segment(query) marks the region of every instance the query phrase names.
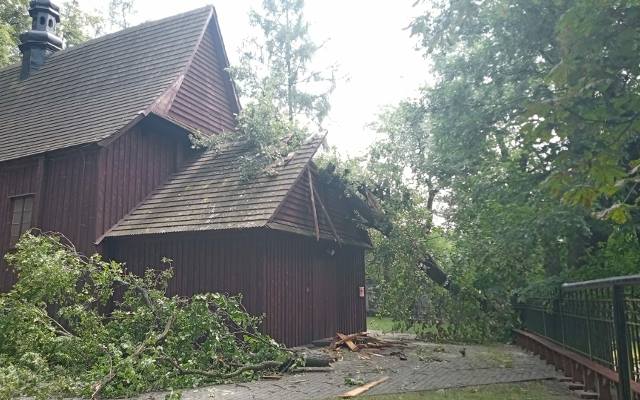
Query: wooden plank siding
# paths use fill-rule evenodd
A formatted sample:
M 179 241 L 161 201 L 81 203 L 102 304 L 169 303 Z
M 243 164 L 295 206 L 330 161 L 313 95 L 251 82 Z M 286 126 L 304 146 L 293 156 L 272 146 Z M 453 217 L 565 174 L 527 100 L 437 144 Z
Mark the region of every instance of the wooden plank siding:
M 0 164 L 0 273 L 0 291 L 7 291 L 15 282 L 15 276 L 6 269 L 6 264 L 4 260 L 4 255 L 9 248 L 10 242 L 10 229 L 12 216 L 11 203 L 11 196 L 35 193 L 38 187 L 37 176 L 37 160 L 33 159 L 15 161 Z
M 192 234 L 180 233 L 111 238 L 107 238 L 107 252 L 110 258 L 126 262 L 127 268 L 131 273 L 142 274 L 147 266 L 160 266 L 163 256 L 172 259 L 175 276 L 169 286 L 169 294 L 191 295 L 196 293 L 213 292 L 243 295 L 243 302 L 248 311 L 257 315 L 265 314 L 263 329 L 277 340 L 291 346 L 306 344 L 315 339 L 334 335 L 337 330 L 350 333 L 366 329 L 364 298 L 359 298 L 359 287 L 364 285 L 364 249 L 347 245 L 337 249 L 333 257 L 326 251 L 334 246 L 331 242 L 314 240 L 303 236 L 263 229 Z
M 230 78 L 223 61 L 221 44 L 216 40 L 215 25 L 211 22 L 206 32 L 187 72 L 169 111 L 169 116 L 187 125 L 209 134 L 214 134 L 235 130 L 235 115 L 238 111 L 235 105 L 235 95 L 232 91 Z
M 82 253 L 93 253 L 95 249 L 92 238 L 95 220 L 95 186 L 97 151 L 93 148 L 82 148 L 59 152 L 50 155 L 0 163 L 0 291 L 8 291 L 15 281 L 15 275 L 8 270 L 3 257 L 10 248 L 11 196 L 30 194 L 34 194 L 34 205 L 32 225 L 44 231 L 62 232 Z
M 126 134 L 120 137 L 100 152 L 99 163 L 100 172 L 98 178 L 97 220 L 95 238 L 98 238 L 130 212 L 156 188 L 166 181 L 169 176 L 182 166 L 182 162 L 189 149 L 189 141 L 182 135 L 164 130 L 154 124 L 148 123 L 142 123 Z
M 8 291 L 16 278 L 7 271 L 4 256 L 10 247 L 11 197 L 24 194 L 34 194 L 34 213 L 33 226 L 47 232 L 59 232 L 69 239 L 82 254 L 92 254 L 100 250 L 95 245 L 96 240 L 108 229 L 130 211 L 176 170 L 180 161 L 190 146 L 185 137 L 158 130 L 152 125 L 143 123 L 104 148 L 93 146 L 60 151 L 45 155 L 0 163 L 0 291 Z
M 44 178 L 41 210 L 43 218 L 35 225 L 46 232 L 60 232 L 66 236 L 82 254 L 93 254 L 96 249 L 94 245 L 96 199 L 96 189 L 95 182 L 97 174 L 97 150 L 93 148 L 89 150 L 82 150 L 58 156 L 46 157 L 44 161 Z
M 310 236 L 315 236 L 315 225 L 311 203 L 308 173 L 304 172 L 297 183 L 291 190 L 269 225 L 274 228 L 281 229 Z M 341 194 L 319 183 L 316 172 L 312 172 L 312 180 L 314 184 L 314 189 L 322 200 L 335 227 L 339 237 L 348 244 L 365 245 L 369 243 L 366 233 L 360 230 L 350 218 L 350 213 L 345 203 L 341 198 Z M 330 224 L 322 210 L 320 204 L 316 204 L 316 209 L 321 238 L 335 240 Z
M 128 271 L 140 275 L 149 267 L 161 269 L 169 267 L 161 262 L 164 257 L 173 260 L 171 264 L 174 270 L 174 277 L 168 286 L 168 295 L 190 296 L 197 293 L 218 292 L 233 295 L 242 293 L 244 306 L 253 314 L 262 314 L 264 310 L 264 272 L 262 264 L 263 248 L 256 239 L 255 233 L 248 231 L 224 232 L 178 233 L 161 235 L 146 235 L 116 238 L 108 238 L 106 250 L 109 258 L 125 262 Z

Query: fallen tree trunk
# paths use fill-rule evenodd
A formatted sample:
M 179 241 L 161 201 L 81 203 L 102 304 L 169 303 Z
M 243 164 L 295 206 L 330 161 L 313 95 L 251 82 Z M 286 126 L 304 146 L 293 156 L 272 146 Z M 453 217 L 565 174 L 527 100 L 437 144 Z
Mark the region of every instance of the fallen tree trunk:
M 323 171 L 326 182 L 345 194 L 345 199 L 349 205 L 360 218 L 361 222 L 366 226 L 376 230 L 387 238 L 393 233 L 394 225 L 382 208 L 377 198 L 364 183 L 360 183 L 356 189 L 351 185 L 347 185 L 341 177 L 335 174 L 335 165 L 331 164 Z M 454 295 L 460 294 L 463 290 L 439 265 L 431 254 L 425 254 L 421 260 L 417 262 L 416 268 L 424 272 L 430 280 L 444 288 Z M 487 299 L 480 293 L 472 289 L 466 292 L 477 299 L 484 311 L 495 310 L 494 305 L 489 303 Z M 437 192 L 430 189 L 428 199 L 429 210 L 431 209 Z
M 367 226 L 380 232 L 386 237 L 390 236 L 393 230 L 394 226 L 375 199 L 369 190 L 362 186 L 359 190 L 360 194 L 368 200 L 363 200 L 358 194 L 352 193 L 348 196 L 347 200 L 350 205 L 365 221 Z M 430 254 L 426 254 L 422 260 L 416 266 L 421 270 L 434 282 L 455 294 L 459 293 L 460 288 L 452 282 L 451 277 L 440 268 L 436 261 Z M 345 184 L 341 182 L 342 186 L 341 189 L 345 192 L 349 190 Z
M 304 357 L 305 367 L 329 367 L 331 363 L 335 361 L 333 358 L 327 355 L 317 355 L 309 355 Z

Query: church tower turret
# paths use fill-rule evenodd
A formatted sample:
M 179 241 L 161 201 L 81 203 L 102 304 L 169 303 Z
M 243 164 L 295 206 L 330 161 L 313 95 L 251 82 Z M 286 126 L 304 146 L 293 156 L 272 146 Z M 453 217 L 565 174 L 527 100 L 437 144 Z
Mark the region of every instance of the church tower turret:
M 60 16 L 59 7 L 49 0 L 31 0 L 30 4 L 29 13 L 32 18 L 32 29 L 20 35 L 21 44 L 19 46 L 22 56 L 22 65 L 21 76 L 23 80 L 30 76 L 32 71 L 36 70 L 44 64 L 48 55 L 62 48 L 62 39 L 56 35 L 56 28 L 58 23 L 60 23 Z

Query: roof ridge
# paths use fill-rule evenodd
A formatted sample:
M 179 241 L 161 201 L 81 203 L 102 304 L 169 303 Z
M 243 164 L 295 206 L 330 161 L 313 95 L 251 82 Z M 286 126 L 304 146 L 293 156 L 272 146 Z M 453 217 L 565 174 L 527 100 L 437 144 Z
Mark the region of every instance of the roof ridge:
M 172 20 L 176 20 L 207 10 L 210 12 L 215 13 L 215 7 L 210 4 L 204 6 L 174 15 L 155 20 L 148 20 L 136 25 L 87 40 L 79 44 L 57 51 L 49 56 L 49 59 L 56 58 L 61 55 L 70 53 L 84 48 L 88 46 L 108 40 L 118 36 L 133 32 L 155 25 L 160 25 L 168 22 Z M 12 68 L 19 67 L 22 62 L 18 61 L 0 68 L 0 73 L 1 73 Z

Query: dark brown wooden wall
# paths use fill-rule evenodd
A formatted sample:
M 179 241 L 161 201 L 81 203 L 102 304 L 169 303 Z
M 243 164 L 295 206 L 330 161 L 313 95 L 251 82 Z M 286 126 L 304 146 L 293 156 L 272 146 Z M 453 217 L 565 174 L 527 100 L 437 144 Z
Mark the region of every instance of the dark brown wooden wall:
M 6 163 L 0 164 L 0 259 L 0 290 L 5 291 L 9 289 L 15 281 L 15 276 L 7 271 L 4 256 L 9 247 L 10 239 L 10 226 L 12 215 L 10 196 L 32 193 L 36 192 L 38 186 L 37 169 L 38 164 L 36 160 L 30 159 L 31 160 Z
M 364 249 L 353 247 L 337 248 L 334 257 L 326 253 L 332 243 L 324 241 L 319 243 L 307 237 L 270 230 L 236 231 L 193 234 L 174 234 L 108 239 L 107 250 L 109 257 L 126 262 L 130 271 L 141 274 L 146 266 L 158 266 L 162 257 L 172 258 L 176 275 L 169 288 L 169 293 L 187 295 L 210 291 L 232 294 L 243 293 L 245 307 L 252 313 L 265 314 L 264 329 L 277 340 L 290 346 L 310 343 L 314 339 L 331 336 L 338 330 L 347 333 L 366 329 L 364 299 L 359 298 L 359 286 L 364 286 Z
M 142 123 L 107 146 L 99 154 L 99 166 L 100 170 L 98 178 L 97 221 L 95 238 L 99 237 L 114 225 L 123 217 L 131 211 L 172 173 L 179 167 L 189 147 L 188 142 L 184 135 L 164 131 L 156 125 Z
M 288 229 L 313 236 L 315 235 L 315 223 L 313 217 L 308 174 L 306 170 L 297 183 L 286 198 L 272 222 L 279 225 L 284 229 Z M 344 201 L 340 199 L 340 194 L 322 186 L 313 172 L 312 179 L 314 183 L 314 189 L 319 195 L 341 239 L 350 242 L 368 243 L 368 239 L 363 231 L 359 230 L 349 218 L 349 212 Z M 321 237 L 333 239 L 334 237 L 329 223 L 316 199 L 316 208 Z
M 6 270 L 4 255 L 9 248 L 10 241 L 11 203 L 10 196 L 25 194 L 35 194 L 33 225 L 41 230 L 62 233 L 84 254 L 92 254 L 100 249 L 95 246 L 96 240 L 120 219 L 130 211 L 168 177 L 182 162 L 189 150 L 189 143 L 185 136 L 148 122 L 144 122 L 105 147 L 89 146 L 25 159 L 0 163 L 0 291 L 7 291 L 14 283 L 14 276 Z
M 169 112 L 170 116 L 192 127 L 197 128 L 207 133 L 220 133 L 224 131 L 232 131 L 235 127 L 235 119 L 234 114 L 238 112 L 235 106 L 235 101 L 231 86 L 230 78 L 225 68 L 221 46 L 215 38 L 214 31 L 215 27 L 212 23 L 207 30 L 190 66 Z
M 94 147 L 60 152 L 44 157 L 35 157 L 24 160 L 13 161 L 0 164 L 0 256 L 2 260 L 9 247 L 10 236 L 11 206 L 10 196 L 30 193 L 35 194 L 33 224 L 44 231 L 53 231 L 62 233 L 71 240 L 79 251 L 89 254 L 95 252 L 93 233 L 95 229 L 95 184 L 97 173 L 97 152 Z M 0 291 L 7 291 L 14 282 L 14 276 L 6 270 L 6 265 L 3 259 L 0 263 Z
M 80 151 L 57 157 L 47 158 L 44 165 L 45 176 L 44 191 L 42 198 L 42 219 L 35 225 L 44 231 L 59 232 L 64 234 L 75 246 L 79 251 L 85 254 L 91 254 L 95 252 L 95 238 L 93 234 L 95 232 L 96 188 L 95 184 L 97 173 L 97 153 L 94 149 L 90 151 Z
M 171 259 L 175 274 L 168 289 L 170 295 L 178 294 L 188 296 L 198 293 L 217 292 L 234 295 L 240 293 L 244 295 L 244 305 L 251 312 L 257 314 L 264 312 L 264 283 L 261 256 L 264 247 L 256 240 L 256 234 L 227 232 L 226 234 L 204 233 L 188 233 L 145 236 L 137 236 L 126 238 L 109 238 L 107 244 L 107 254 L 112 259 L 126 262 L 127 270 L 140 275 L 149 267 L 164 268 L 168 266 L 160 261 L 165 257 Z
M 272 231 L 266 237 L 266 308 L 265 328 L 273 337 L 289 345 L 307 344 L 316 339 L 334 336 L 337 331 L 348 333 L 366 330 L 365 300 L 359 297 L 359 287 L 364 285 L 364 252 L 362 248 L 348 246 L 336 247 L 333 243 L 326 241 L 317 242 L 311 238 L 282 232 Z M 328 252 L 332 249 L 336 252 L 332 257 Z

